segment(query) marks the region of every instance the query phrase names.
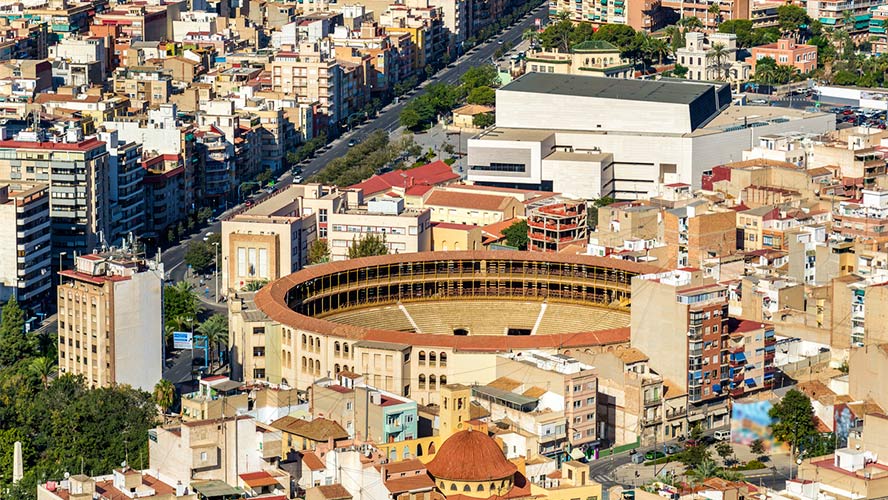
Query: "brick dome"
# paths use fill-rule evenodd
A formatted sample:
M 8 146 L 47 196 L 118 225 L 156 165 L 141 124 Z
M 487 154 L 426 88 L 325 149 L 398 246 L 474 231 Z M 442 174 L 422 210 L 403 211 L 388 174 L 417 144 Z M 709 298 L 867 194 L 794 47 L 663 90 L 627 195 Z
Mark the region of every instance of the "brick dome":
M 517 471 L 517 467 L 507 460 L 500 446 L 484 432 L 465 430 L 456 433 L 449 437 L 442 445 L 432 461 L 427 464 L 427 471 L 436 478 L 455 481 L 476 482 L 498 480 L 512 477 Z

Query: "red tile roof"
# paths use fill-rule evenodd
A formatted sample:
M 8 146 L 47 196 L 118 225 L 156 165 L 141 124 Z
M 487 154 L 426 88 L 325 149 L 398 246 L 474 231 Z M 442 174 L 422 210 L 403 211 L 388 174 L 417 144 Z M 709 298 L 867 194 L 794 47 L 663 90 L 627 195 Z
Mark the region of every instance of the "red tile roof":
M 345 500 L 352 499 L 352 495 L 340 484 L 319 486 L 315 488 L 309 489 L 317 491 L 327 500 Z
M 323 470 L 326 468 L 325 464 L 315 453 L 310 451 L 307 451 L 302 453 L 303 462 L 310 470 L 315 471 Z
M 433 192 L 428 197 L 425 202 L 425 206 L 436 206 L 455 207 L 472 209 L 492 211 L 504 210 L 510 203 L 517 200 L 510 196 L 503 196 L 438 190 Z
M 361 189 L 367 197 L 395 188 L 411 189 L 420 185 L 432 186 L 454 181 L 460 178 L 459 174 L 454 173 L 452 168 L 441 160 L 408 170 L 397 170 L 374 176 L 360 183 L 350 186 L 350 189 Z
M 248 486 L 252 488 L 267 486 L 277 485 L 278 483 L 268 472 L 261 471 L 242 474 L 239 475 L 240 479 Z

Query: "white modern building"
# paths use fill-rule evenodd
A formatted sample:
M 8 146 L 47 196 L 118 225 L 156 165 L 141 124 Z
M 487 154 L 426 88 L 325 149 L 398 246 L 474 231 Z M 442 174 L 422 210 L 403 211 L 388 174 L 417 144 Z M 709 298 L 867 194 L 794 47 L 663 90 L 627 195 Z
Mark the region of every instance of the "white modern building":
M 788 132 L 823 133 L 836 129 L 834 115 L 773 107 L 732 105 L 729 84 L 680 80 L 625 80 L 554 74 L 528 73 L 497 90 L 496 125 L 468 142 L 468 180 L 477 184 L 557 191 L 576 198 L 592 199 L 607 195 L 622 199 L 639 199 L 657 195 L 662 185 L 681 182 L 699 188 L 702 173 L 714 166 L 740 160 L 743 151 L 753 146 L 761 136 Z
M 51 287 L 51 245 L 49 207 L 49 188 L 47 184 L 0 180 L 0 304 L 5 303 L 12 296 L 27 306 L 38 306 L 32 300 L 47 294 Z

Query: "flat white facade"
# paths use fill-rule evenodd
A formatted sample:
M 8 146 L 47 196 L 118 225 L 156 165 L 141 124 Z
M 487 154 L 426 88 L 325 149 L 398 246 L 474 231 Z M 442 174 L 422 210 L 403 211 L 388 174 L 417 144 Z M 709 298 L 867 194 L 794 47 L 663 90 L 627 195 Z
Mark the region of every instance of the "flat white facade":
M 575 197 L 591 199 L 609 195 L 622 199 L 640 199 L 658 195 L 663 185 L 681 182 L 699 189 L 703 172 L 717 165 L 741 160 L 744 151 L 754 146 L 762 136 L 792 132 L 824 133 L 835 129 L 835 118 L 831 114 L 755 106 L 729 106 L 725 88 L 702 83 L 659 83 L 653 86 L 641 86 L 620 81 L 623 85 L 635 85 L 622 99 L 621 87 L 602 88 L 600 98 L 566 93 L 573 90 L 584 93 L 582 81 L 572 80 L 560 85 L 525 85 L 515 92 L 507 86 L 497 91 L 497 126 L 468 141 L 468 180 L 480 184 L 539 189 L 569 193 Z M 591 80 L 595 77 L 535 74 L 540 78 Z M 571 156 L 562 153 L 584 153 L 595 157 Z M 666 102 L 656 102 L 661 93 Z

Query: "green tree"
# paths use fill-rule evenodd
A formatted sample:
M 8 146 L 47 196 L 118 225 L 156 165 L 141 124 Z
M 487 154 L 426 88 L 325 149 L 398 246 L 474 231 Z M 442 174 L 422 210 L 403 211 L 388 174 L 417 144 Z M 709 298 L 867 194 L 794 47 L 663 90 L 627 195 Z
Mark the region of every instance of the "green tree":
M 7 303 L 3 306 L 0 321 L 0 366 L 10 366 L 20 359 L 27 358 L 35 354 L 36 350 L 35 343 L 29 338 L 24 329 L 25 323 L 24 311 L 20 307 L 15 297 L 11 296 Z
M 766 450 L 765 449 L 764 443 L 761 438 L 757 438 L 751 443 L 750 448 L 751 453 L 752 453 L 758 457 L 764 455 Z
M 782 34 L 786 36 L 791 36 L 798 40 L 801 29 L 810 23 L 811 19 L 804 8 L 790 4 L 784 4 L 777 8 L 778 26 Z
M 689 70 L 689 68 L 676 63 L 675 67 L 672 72 L 674 77 L 681 78 L 685 78 Z
M 687 448 L 679 455 L 679 460 L 687 466 L 691 468 L 694 468 L 708 461 L 711 461 L 711 453 L 707 446 L 700 443 L 698 438 L 697 443 L 693 446 Z
M 330 257 L 330 251 L 328 243 L 326 239 L 321 238 L 314 240 L 309 248 L 308 255 L 308 260 L 309 264 L 319 264 L 328 262 Z
M 197 328 L 197 332 L 207 337 L 208 345 L 210 349 L 210 362 L 214 359 L 219 360 L 220 346 L 227 346 L 229 338 L 228 322 L 228 318 L 226 314 L 213 314 Z
M 594 200 L 588 209 L 587 216 L 587 223 L 588 227 L 593 228 L 597 227 L 598 223 L 598 219 L 599 209 L 605 206 L 607 206 L 615 202 L 614 198 L 609 196 L 605 196 Z
M 57 373 L 56 359 L 46 357 L 32 358 L 29 367 L 30 372 L 40 380 L 44 388 L 44 389 L 48 388 L 50 381 Z
M 164 320 L 167 325 L 173 322 L 181 321 L 185 318 L 195 318 L 200 309 L 200 303 L 195 293 L 192 285 L 188 282 L 182 281 L 173 286 L 166 286 L 164 289 Z
M 561 20 L 548 25 L 544 31 L 540 33 L 539 37 L 541 45 L 544 49 L 565 52 L 569 52 L 571 46 L 574 27 L 572 22 L 568 20 Z
M 856 85 L 858 80 L 858 75 L 848 70 L 843 69 L 836 72 L 833 76 L 832 80 L 834 84 L 839 85 Z
M 380 236 L 375 234 L 367 234 L 359 240 L 357 237 L 353 238 L 352 244 L 349 248 L 348 253 L 348 259 L 382 255 L 387 255 L 389 252 L 384 234 Z
M 539 31 L 533 28 L 527 28 L 522 34 L 522 40 L 529 40 L 531 48 L 535 47 L 539 42 Z
M 480 66 L 476 66 L 469 69 L 459 78 L 466 90 L 469 90 L 481 87 L 495 87 L 498 83 L 498 74 L 496 68 L 490 64 L 485 64 Z
M 719 25 L 718 30 L 721 33 L 726 33 L 735 34 L 737 37 L 737 43 L 738 49 L 747 48 L 752 46 L 754 33 L 752 20 L 747 19 L 726 20 Z
M 495 104 L 495 91 L 492 87 L 483 86 L 481 87 L 476 87 L 470 91 L 467 97 L 467 103 L 474 104 L 492 106 Z
M 407 105 L 402 111 L 399 117 L 399 121 L 400 125 L 410 130 L 416 130 L 422 121 L 420 116 L 415 107 Z
M 796 389 L 792 389 L 777 403 L 769 411 L 769 416 L 776 420 L 771 426 L 772 435 L 779 441 L 791 445 L 791 457 L 794 461 L 799 444 L 806 442 L 817 434 L 812 404 L 808 397 Z
M 152 396 L 154 402 L 160 409 L 162 414 L 166 414 L 175 402 L 176 392 L 175 386 L 168 379 L 162 379 L 155 384 Z
M 188 243 L 184 257 L 184 261 L 197 273 L 202 273 L 211 267 L 214 263 L 215 259 L 214 252 L 214 248 L 202 241 Z
M 676 24 L 684 28 L 688 31 L 694 31 L 703 29 L 703 25 L 702 21 L 698 18 L 693 16 L 686 16 L 679 20 Z
M 636 32 L 631 26 L 623 24 L 604 24 L 593 35 L 594 40 L 606 41 L 616 46 L 624 53 L 629 51 L 633 48 L 636 41 Z
M 526 220 L 519 220 L 503 230 L 502 233 L 505 237 L 507 245 L 517 248 L 521 250 L 526 250 L 529 242 L 528 232 L 529 228 Z
M 486 128 L 495 125 L 495 113 L 482 113 L 474 116 L 473 119 L 473 126 L 477 128 Z
M 733 448 L 730 443 L 725 441 L 721 441 L 716 444 L 715 447 L 716 452 L 722 460 L 726 460 L 728 457 L 732 456 L 734 452 Z

